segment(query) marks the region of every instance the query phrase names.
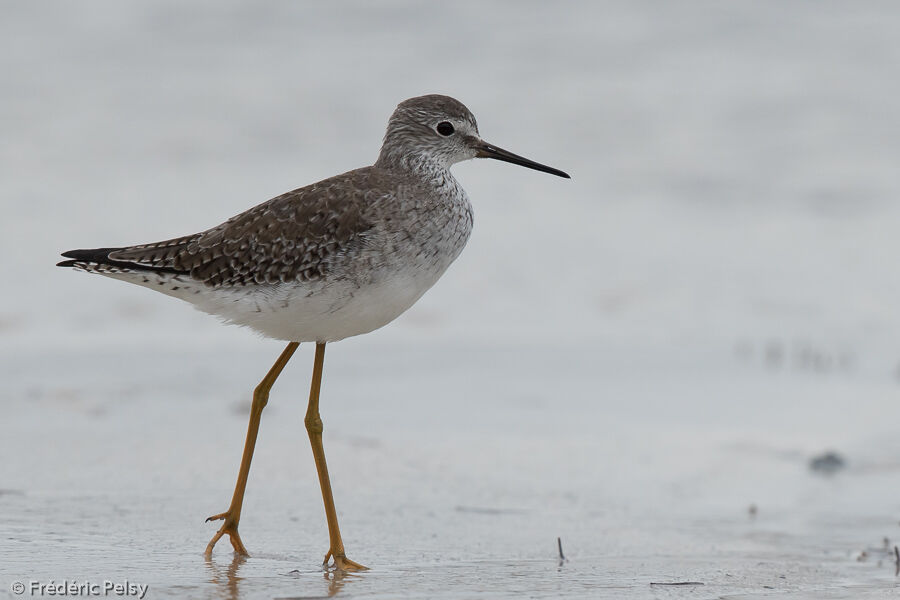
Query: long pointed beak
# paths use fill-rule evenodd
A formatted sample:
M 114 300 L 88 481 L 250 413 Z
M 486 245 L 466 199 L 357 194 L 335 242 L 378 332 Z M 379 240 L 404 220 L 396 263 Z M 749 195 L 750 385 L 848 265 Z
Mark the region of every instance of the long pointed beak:
M 530 160 L 523 157 L 497 147 L 482 140 L 477 140 L 474 145 L 476 150 L 476 156 L 480 158 L 490 158 L 519 165 L 528 168 L 569 179 L 569 175 L 562 171 Z

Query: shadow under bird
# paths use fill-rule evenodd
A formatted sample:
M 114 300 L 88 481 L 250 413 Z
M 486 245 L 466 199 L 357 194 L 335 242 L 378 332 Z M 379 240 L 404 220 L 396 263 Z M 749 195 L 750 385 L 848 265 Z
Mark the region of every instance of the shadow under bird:
M 272 338 L 290 342 L 254 392 L 249 425 L 235 490 L 229 509 L 206 520 L 223 522 L 205 549 L 208 556 L 221 537 L 227 534 L 236 553 L 247 554 L 238 532 L 243 498 L 262 412 L 274 382 L 301 342 L 315 342 L 316 348 L 309 402 L 305 420 L 324 500 L 330 543 L 324 562 L 344 571 L 366 568 L 346 557 L 337 519 L 322 443 L 323 428 L 318 408 L 326 343 L 374 331 L 390 322 L 407 310 L 433 285 L 462 251 L 472 231 L 472 209 L 467 195 L 449 170 L 453 164 L 473 158 L 492 158 L 566 178 L 568 174 L 509 152 L 481 140 L 473 114 L 461 102 L 443 95 L 426 95 L 401 102 L 390 118 L 379 157 L 374 165 L 344 173 L 275 197 L 206 231 L 160 242 L 125 247 L 71 250 L 62 254 L 66 259 L 60 265 L 131 282 L 186 301 L 199 309 Z

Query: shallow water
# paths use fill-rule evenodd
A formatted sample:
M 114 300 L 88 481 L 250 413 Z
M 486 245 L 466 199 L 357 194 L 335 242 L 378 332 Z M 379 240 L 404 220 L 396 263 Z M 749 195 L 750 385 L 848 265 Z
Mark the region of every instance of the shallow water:
M 900 129 L 896 4 L 676 3 L 459 3 L 443 6 L 284 3 L 261 8 L 237 2 L 96 2 L 10 4 L 0 20 L 0 113 L 6 116 L 0 143 L 0 252 L 5 293 L 0 298 L 0 589 L 21 582 L 126 580 L 149 585 L 148 597 L 261 598 L 365 597 L 878 598 L 898 593 L 891 550 L 900 536 L 900 444 L 897 440 L 900 282 L 890 266 L 898 252 Z M 162 239 L 205 228 L 278 193 L 372 161 L 387 117 L 397 101 L 426 92 L 450 93 L 473 108 L 486 140 L 572 173 L 571 182 L 483 160 L 454 167 L 475 206 L 476 232 L 458 263 L 409 313 L 375 334 L 329 346 L 322 402 L 326 447 L 347 553 L 373 570 L 343 577 L 319 569 L 328 536 L 303 420 L 312 352 L 303 346 L 271 392 L 248 488 L 240 530 L 253 558 L 235 561 L 224 543 L 209 562 L 201 554 L 215 527 L 203 519 L 226 508 L 240 457 L 251 392 L 281 348 L 139 288 L 54 268 L 59 250 Z M 808 461 L 833 449 L 847 464 L 829 477 L 811 471 Z

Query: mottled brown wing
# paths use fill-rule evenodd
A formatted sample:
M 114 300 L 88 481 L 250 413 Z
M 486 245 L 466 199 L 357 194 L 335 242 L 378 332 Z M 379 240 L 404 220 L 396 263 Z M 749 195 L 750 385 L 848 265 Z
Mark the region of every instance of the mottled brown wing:
M 194 279 L 213 287 L 315 280 L 327 274 L 330 258 L 357 242 L 372 225 L 364 216 L 366 198 L 357 185 L 365 176 L 361 169 L 283 194 L 234 217 L 219 226 L 200 233 L 175 239 L 114 250 L 107 255 L 111 260 L 135 264 L 141 267 L 188 274 Z

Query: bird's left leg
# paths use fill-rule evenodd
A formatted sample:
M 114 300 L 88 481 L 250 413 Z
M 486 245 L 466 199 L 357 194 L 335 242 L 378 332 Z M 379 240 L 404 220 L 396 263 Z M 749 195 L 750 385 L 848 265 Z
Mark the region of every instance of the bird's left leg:
M 265 377 L 254 390 L 249 425 L 237 481 L 230 506 L 226 512 L 209 517 L 206 521 L 224 520 L 222 526 L 213 537 L 206 548 L 205 556 L 211 556 L 214 546 L 224 534 L 228 534 L 235 552 L 240 555 L 249 556 L 238 534 L 238 527 L 244 494 L 249 474 L 249 470 L 256 442 L 262 412 L 267 403 L 270 389 L 279 375 L 298 347 L 300 343 L 290 342 Z

